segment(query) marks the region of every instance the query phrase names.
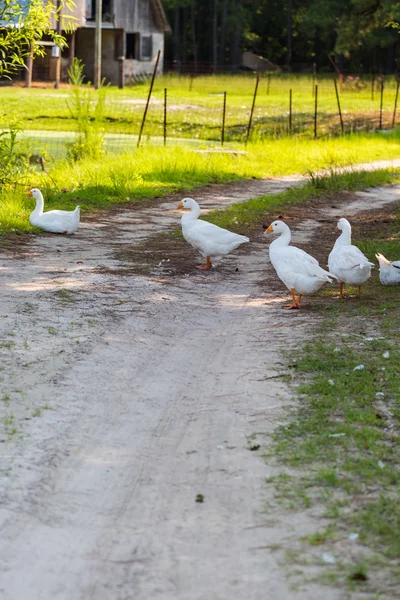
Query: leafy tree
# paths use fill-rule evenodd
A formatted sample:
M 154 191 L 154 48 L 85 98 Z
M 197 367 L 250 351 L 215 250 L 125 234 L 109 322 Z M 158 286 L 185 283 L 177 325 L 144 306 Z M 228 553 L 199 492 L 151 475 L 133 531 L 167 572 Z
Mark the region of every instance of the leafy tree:
M 201 2 L 194 0 L 163 0 L 173 31 L 173 43 L 167 40 L 167 57 L 172 55 L 176 62 L 209 63 L 213 68 L 217 65 L 239 66 L 241 52 L 247 50 L 255 52 L 281 65 L 317 63 L 318 70 L 332 70 L 331 60 L 335 61 L 341 70 L 366 71 L 394 71 L 397 59 L 400 65 L 400 0 L 205 0 Z
M 73 5 L 72 0 L 64 0 L 57 3 L 57 7 L 51 2 L 45 2 L 41 0 L 1 0 L 0 5 L 0 21 L 1 25 L 0 36 L 0 78 L 9 77 L 23 67 L 28 56 L 44 55 L 46 48 L 38 43 L 45 35 L 62 48 L 65 44 L 65 38 L 52 29 L 53 20 L 58 22 L 64 5 L 70 9 Z M 67 31 L 71 28 L 73 18 L 69 16 L 63 16 L 62 28 Z

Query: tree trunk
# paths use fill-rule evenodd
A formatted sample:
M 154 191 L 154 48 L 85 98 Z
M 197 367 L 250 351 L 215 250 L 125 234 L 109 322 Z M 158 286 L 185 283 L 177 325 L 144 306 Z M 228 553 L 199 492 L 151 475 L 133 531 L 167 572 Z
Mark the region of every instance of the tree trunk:
M 193 60 L 193 64 L 194 72 L 197 73 L 198 69 L 198 53 L 196 37 L 195 18 L 195 5 L 194 1 L 192 1 L 190 6 L 191 20 L 191 26 L 192 44 Z
M 180 25 L 179 12 L 179 8 L 175 8 L 173 15 L 173 60 L 175 68 L 179 70 L 180 69 L 179 65 L 180 57 Z
M 185 24 L 187 23 L 188 19 L 188 10 L 187 6 L 185 6 L 181 9 L 182 13 L 182 21 L 184 25 L 183 24 L 182 33 L 182 48 L 181 57 L 183 65 L 186 65 L 187 61 L 187 42 L 186 29 Z
M 234 0 L 233 5 L 233 27 L 231 37 L 230 59 L 230 63 L 233 70 L 237 70 L 239 68 L 241 60 L 240 43 L 242 27 L 241 18 L 241 0 Z
M 291 72 L 292 58 L 292 17 L 293 9 L 292 0 L 288 0 L 287 3 L 287 62 L 287 69 L 289 73 Z
M 225 43 L 226 29 L 227 7 L 227 0 L 223 0 L 222 12 L 221 19 L 220 38 L 219 47 L 219 65 L 223 66 L 225 62 Z
M 218 53 L 217 30 L 217 0 L 213 0 L 212 35 L 212 65 L 213 73 L 216 73 L 218 61 Z

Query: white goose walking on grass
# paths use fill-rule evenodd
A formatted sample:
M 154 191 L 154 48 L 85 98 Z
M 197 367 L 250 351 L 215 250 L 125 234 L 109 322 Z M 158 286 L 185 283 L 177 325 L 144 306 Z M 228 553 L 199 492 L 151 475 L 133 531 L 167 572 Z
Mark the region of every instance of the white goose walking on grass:
M 375 255 L 379 262 L 380 270 L 380 281 L 382 285 L 393 285 L 400 284 L 400 261 L 395 261 L 391 262 L 385 258 L 382 254 L 379 253 Z
M 342 231 L 341 235 L 337 239 L 328 259 L 328 267 L 331 274 L 335 275 L 339 282 L 340 297 L 344 299 L 343 289 L 345 283 L 359 287 L 357 296 L 360 296 L 361 290 L 361 286 L 371 277 L 371 269 L 374 265 L 366 258 L 359 248 L 351 244 L 351 226 L 348 220 L 344 218 L 340 218 L 337 224 L 338 229 Z
M 228 254 L 242 244 L 249 242 L 249 238 L 245 236 L 234 233 L 198 218 L 200 214 L 200 206 L 196 201 L 190 198 L 185 198 L 179 203 L 178 207 L 190 210 L 181 217 L 182 233 L 186 241 L 199 251 L 206 259 L 206 264 L 195 267 L 202 270 L 208 270 L 212 268 L 212 260 L 220 258 Z
M 80 208 L 78 205 L 74 211 L 53 210 L 47 212 L 43 212 L 44 204 L 43 196 L 40 190 L 35 188 L 29 192 L 28 197 L 33 197 L 36 201 L 36 206 L 29 218 L 31 224 L 44 230 L 52 233 L 71 234 L 75 232 L 78 229 L 80 221 Z
M 271 242 L 269 249 L 270 260 L 276 271 L 278 276 L 290 291 L 292 296 L 292 304 L 284 308 L 290 309 L 299 309 L 302 296 L 316 292 L 327 282 L 331 283 L 336 277 L 332 275 L 320 267 L 317 260 L 299 248 L 289 245 L 291 240 L 291 231 L 287 224 L 282 221 L 275 221 L 266 229 L 265 233 L 270 232 L 281 234 L 278 238 Z M 299 295 L 295 299 L 295 293 Z

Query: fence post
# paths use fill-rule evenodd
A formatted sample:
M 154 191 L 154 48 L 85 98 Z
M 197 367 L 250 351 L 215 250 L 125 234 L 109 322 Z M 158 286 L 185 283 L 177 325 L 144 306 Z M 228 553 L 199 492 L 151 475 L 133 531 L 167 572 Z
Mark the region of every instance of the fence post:
M 341 129 L 343 135 L 344 132 L 344 127 L 341 109 L 340 100 L 337 85 L 336 79 L 333 79 L 334 83 L 336 95 L 337 102 L 339 115 L 340 119 Z
M 147 114 L 149 104 L 155 78 L 161 52 L 159 49 L 157 56 L 154 68 L 151 82 L 150 86 L 147 100 L 144 113 L 143 116 L 140 130 L 137 145 L 137 147 L 139 147 L 143 130 Z
M 250 133 L 253 115 L 255 104 L 257 93 L 259 82 L 260 75 L 257 71 L 256 84 L 253 99 L 250 115 L 247 131 L 246 137 L 245 144 L 247 144 Z
M 290 89 L 289 92 L 289 134 L 293 133 L 292 132 L 292 89 Z
M 312 90 L 312 94 L 314 97 L 316 86 L 316 64 L 314 61 L 313 66 L 313 81 Z
M 397 82 L 396 91 L 394 108 L 392 122 L 392 128 L 394 128 L 395 122 L 395 121 L 397 106 L 400 83 L 398 79 Z
M 380 109 L 379 126 L 380 131 L 382 128 L 382 122 L 383 104 L 383 99 L 384 81 L 382 77 L 381 89 L 380 100 Z
M 163 125 L 164 139 L 164 147 L 166 146 L 167 132 L 167 88 L 164 88 L 164 121 Z
M 221 146 L 225 145 L 224 144 L 225 134 L 225 128 L 226 108 L 226 91 L 224 92 L 223 107 L 222 121 L 221 138 Z
M 316 83 L 315 88 L 315 102 L 314 121 L 314 138 L 317 138 L 317 120 L 318 100 L 318 86 Z
M 267 78 L 267 95 L 269 95 L 270 91 L 270 87 L 271 73 L 268 73 Z
M 371 91 L 371 100 L 374 101 L 374 90 L 375 80 L 375 76 L 373 75 L 372 74 Z

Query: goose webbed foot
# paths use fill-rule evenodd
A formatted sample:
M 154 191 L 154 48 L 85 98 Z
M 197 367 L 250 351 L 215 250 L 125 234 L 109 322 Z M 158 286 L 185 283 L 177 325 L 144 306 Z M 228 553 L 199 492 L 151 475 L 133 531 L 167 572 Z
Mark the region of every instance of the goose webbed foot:
M 213 267 L 212 266 L 211 260 L 209 256 L 207 256 L 206 259 L 206 263 L 203 265 L 196 266 L 197 269 L 202 270 L 209 270 Z

